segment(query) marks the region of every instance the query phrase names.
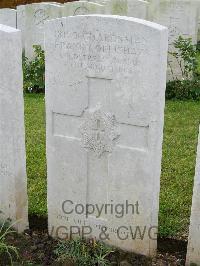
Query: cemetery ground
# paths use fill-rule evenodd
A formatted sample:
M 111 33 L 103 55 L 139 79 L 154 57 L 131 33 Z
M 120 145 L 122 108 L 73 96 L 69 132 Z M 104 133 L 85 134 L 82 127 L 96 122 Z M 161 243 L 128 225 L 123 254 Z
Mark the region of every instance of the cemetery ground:
M 131 264 L 120 264 L 123 265 L 165 265 L 166 262 L 172 265 L 184 265 L 186 251 L 189 220 L 192 196 L 196 150 L 199 120 L 200 106 L 200 102 L 190 101 L 174 101 L 166 101 L 163 153 L 160 204 L 158 254 L 157 259 L 152 263 L 147 259 L 117 251 L 108 256 L 109 260 L 119 264 L 120 261 Z M 27 162 L 29 204 L 30 226 L 32 228 L 23 235 L 19 236 L 13 235 L 9 236 L 8 241 L 19 249 L 20 259 L 20 265 L 47 265 L 52 263 L 56 260 L 55 250 L 58 243 L 47 236 L 46 176 L 45 141 L 45 103 L 44 94 L 33 94 L 25 94 L 25 112 L 26 134 Z
M 19 102 L 12 92 L 22 86 L 20 33 L 3 26 L 1 30 L 5 37 L 5 43 L 9 44 L 7 36 L 11 35 L 13 46 L 1 45 L 1 53 L 6 70 L 0 73 L 5 93 L 9 101 L 2 101 L 3 113 L 2 126 L 4 133 L 1 140 L 3 184 L 1 188 L 2 200 L 2 209 L 0 213 L 5 216 L 10 227 L 0 224 L 0 265 L 72 265 L 76 266 L 113 265 L 125 266 L 134 265 L 185 265 L 192 198 L 200 105 L 200 47 L 192 44 L 197 42 L 197 4 L 168 2 L 167 6 L 160 3 L 157 8 L 143 3 L 143 14 L 134 15 L 129 4 L 115 6 L 116 0 L 98 9 L 95 3 L 95 10 L 85 8 L 78 2 L 65 7 L 54 3 L 22 6 L 12 12 L 12 27 L 21 29 L 24 53 L 23 64 L 27 165 L 25 163 L 23 107 L 22 94 Z M 96 241 L 79 239 L 61 241 L 51 237 L 59 234 L 67 237 L 66 226 L 80 225 L 84 227 L 87 222 L 77 219 L 73 214 L 70 218 L 57 213 L 65 196 L 80 202 L 101 202 L 106 196 L 110 199 L 118 198 L 120 204 L 126 199 L 138 199 L 137 203 L 143 212 L 139 219 L 129 215 L 120 223 L 136 224 L 135 236 L 130 225 L 130 242 L 118 244 L 118 240 L 126 240 L 114 234 L 119 220 L 103 219 L 96 220 L 95 216 L 89 217 L 88 224 L 103 231 L 97 236 L 95 229 L 91 236 L 101 237 L 108 230 L 101 223 L 108 225 L 110 232 L 110 243 L 123 249 L 153 255 L 156 250 L 156 243 L 148 231 L 148 239 L 143 238 L 140 225 L 147 223 L 152 230 L 152 224 L 157 224 L 161 150 L 163 154 L 162 165 L 157 255 L 153 259 L 132 253 L 125 252 Z M 167 58 L 167 31 L 163 27 L 136 20 L 105 16 L 97 16 L 60 19 L 64 16 L 90 13 L 116 14 L 131 16 L 153 21 L 169 28 L 169 35 L 168 78 L 167 84 L 163 148 L 161 144 L 162 138 L 164 101 L 164 88 Z M 18 220 L 22 230 L 18 229 L 19 234 L 12 230 L 14 220 Z M 46 138 L 47 140 L 48 175 L 48 201 L 47 192 Z M 113 156 L 99 159 L 105 152 L 110 152 L 114 149 Z M 198 227 L 197 216 L 191 222 L 190 233 L 191 237 L 191 227 Z M 28 203 L 26 187 L 26 166 L 28 179 Z M 29 201 L 29 230 L 26 209 Z M 134 87 L 134 100 L 129 102 L 131 92 Z M 14 216 L 7 214 L 7 209 L 12 211 L 12 206 L 15 212 Z M 7 49 L 15 53 L 7 58 Z M 44 91 L 44 78 L 46 82 L 46 101 Z M 114 111 L 113 116 L 107 113 L 109 108 Z M 137 226 L 142 241 L 135 239 L 138 235 Z M 88 110 L 80 115 L 87 103 Z M 1 24 L 7 25 L 7 15 Z M 198 238 L 198 233 L 194 232 L 194 240 Z M 114 113 L 120 119 L 115 121 Z M 45 22 L 54 18 L 60 18 L 53 21 Z M 10 164 L 14 170 L 14 176 L 10 168 Z M 188 14 L 194 14 L 190 20 Z M 12 60 L 16 54 L 18 60 Z M 21 112 L 21 121 L 17 111 Z M 77 140 L 83 147 L 77 146 Z M 191 245 L 191 252 L 196 251 Z M 80 71 L 82 79 L 78 80 Z M 193 199 L 198 198 L 194 192 Z M 59 227 L 65 231 L 58 232 Z M 186 25 L 194 25 L 187 29 Z M 51 232 L 49 237 L 47 227 Z M 99 98 L 102 106 L 98 104 Z M 108 94 L 104 93 L 103 87 Z M 196 211 L 194 207 L 192 213 Z

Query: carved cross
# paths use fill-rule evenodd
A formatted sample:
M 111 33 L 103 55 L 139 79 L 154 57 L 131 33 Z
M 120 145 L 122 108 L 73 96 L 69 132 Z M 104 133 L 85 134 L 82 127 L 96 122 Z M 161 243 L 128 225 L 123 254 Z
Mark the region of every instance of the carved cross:
M 148 148 L 147 138 L 148 132 L 148 126 L 144 125 L 133 125 L 116 121 L 115 115 L 106 111 L 106 106 L 109 110 L 109 95 L 111 88 L 111 79 L 88 77 L 88 107 L 82 112 L 80 116 L 54 113 L 53 116 L 53 133 L 55 137 L 65 138 L 69 143 L 73 143 L 77 146 L 82 146 L 87 152 L 87 170 L 85 179 L 85 202 L 93 204 L 99 203 L 99 199 L 102 199 L 102 203 L 105 203 L 109 193 L 109 189 L 106 185 L 109 179 L 109 155 L 116 149 L 123 149 L 131 153 L 135 153 L 136 151 L 145 152 Z M 107 217 L 96 218 L 95 214 L 88 217 L 92 224 L 106 223 Z M 93 190 L 96 185 L 97 189 Z M 105 93 L 101 93 L 103 89 Z

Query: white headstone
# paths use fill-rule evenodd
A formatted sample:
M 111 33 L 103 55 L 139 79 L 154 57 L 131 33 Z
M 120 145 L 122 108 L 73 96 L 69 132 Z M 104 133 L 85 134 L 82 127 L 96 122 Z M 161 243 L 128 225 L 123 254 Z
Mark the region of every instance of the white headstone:
M 44 4 L 53 4 L 61 6 L 62 6 L 64 5 L 58 2 L 41 2 Z
M 171 44 L 180 35 L 187 38 L 192 38 L 194 44 L 195 43 L 197 42 L 197 26 L 198 16 L 197 1 L 193 0 L 163 0 L 165 1 L 161 1 L 158 7 L 155 12 L 154 17 L 154 21 L 158 22 L 163 25 L 164 25 L 169 28 L 169 44 Z
M 139 18 L 143 19 L 147 19 L 148 17 L 148 11 L 149 3 L 147 1 L 139 0 L 129 0 L 128 3 L 127 16 Z
M 199 43 L 200 39 L 200 1 L 198 0 L 198 31 L 197 40 Z
M 104 6 L 99 4 L 85 1 L 76 1 L 74 2 L 69 2 L 64 5 L 65 6 L 63 10 L 63 16 L 74 16 L 79 15 L 96 14 L 104 14 Z
M 160 2 L 157 7 L 154 11 L 154 19 L 153 17 L 154 22 L 158 23 L 165 26 L 169 28 L 169 51 L 172 52 L 174 51 L 174 44 L 173 46 L 174 41 L 178 39 L 179 35 L 185 38 L 192 38 L 193 43 L 196 44 L 197 40 L 197 28 L 198 16 L 197 1 L 193 0 L 165 0 Z M 177 60 L 169 56 L 169 63 L 174 73 L 172 78 L 171 70 L 169 69 L 168 77 L 171 79 L 174 77 L 180 79 L 182 78 L 181 70 L 177 63 Z
M 105 6 L 106 14 L 116 15 L 127 16 L 128 12 L 128 0 L 111 0 L 107 2 Z
M 23 5 L 19 5 L 21 6 L 17 6 L 17 29 L 21 30 L 22 42 L 22 48 L 25 49 L 25 35 L 26 37 L 25 32 L 25 7 L 27 6 Z
M 47 22 L 45 35 L 46 71 L 46 100 L 47 134 L 48 190 L 48 203 L 49 231 L 54 237 L 61 233 L 59 229 L 63 229 L 65 234 L 71 226 L 90 226 L 92 231 L 90 237 L 105 240 L 101 234 L 102 225 L 108 228 L 109 239 L 107 243 L 128 250 L 148 255 L 154 255 L 156 248 L 156 230 L 158 217 L 163 125 L 165 97 L 167 54 L 167 29 L 159 25 L 142 20 L 116 16 L 96 16 L 80 16 L 64 18 Z M 75 208 L 76 204 L 96 204 L 100 209 L 103 204 L 108 204 L 107 215 L 105 208 L 99 218 L 97 212 L 90 214 L 88 218 L 83 214 L 72 213 L 66 214 L 70 208 Z M 136 231 L 138 225 L 144 234 L 144 239 L 132 240 L 131 235 L 131 230 Z M 130 205 L 123 217 L 119 218 L 120 205 L 125 203 L 135 205 L 135 213 Z M 110 206 L 115 206 L 113 215 Z M 137 213 L 137 203 L 139 209 Z
M 105 4 L 106 4 L 111 0 L 88 0 L 88 2 L 92 2 L 104 5 Z
M 148 10 L 148 20 L 153 21 L 156 10 L 159 6 L 161 0 L 149 0 L 148 3 L 149 1 Z
M 198 29 L 197 40 L 199 43 L 200 39 L 200 19 L 199 17 L 198 24 Z
M 44 50 L 44 23 L 48 20 L 61 17 L 62 15 L 62 5 L 43 3 L 36 3 L 38 4 L 34 4 L 26 5 L 25 12 L 25 52 L 26 56 L 30 59 L 34 57 L 33 45 L 40 45 Z
M 0 221 L 8 220 L 12 223 L 18 222 L 14 226 L 20 233 L 28 227 L 27 188 L 25 144 L 24 113 L 23 92 L 22 83 L 22 52 L 20 31 L 0 24 L 0 60 L 2 67 L 0 69 L 0 147 Z
M 105 3 L 104 2 L 105 8 L 105 12 L 106 14 L 117 15 L 122 15 L 126 16 L 139 18 L 143 19 L 147 19 L 148 13 L 148 8 L 149 4 L 147 1 L 139 0 L 110 0 Z
M 0 24 L 6 25 L 11 27 L 16 28 L 17 17 L 16 13 L 17 14 L 15 9 L 5 8 L 1 9 L 0 10 Z
M 200 231 L 200 132 L 199 130 L 198 146 L 197 153 L 196 168 L 196 172 L 194 182 L 193 198 L 192 205 L 190 222 L 190 226 L 188 244 L 188 249 L 187 253 L 186 266 L 195 265 L 200 265 L 200 237 L 199 239 Z

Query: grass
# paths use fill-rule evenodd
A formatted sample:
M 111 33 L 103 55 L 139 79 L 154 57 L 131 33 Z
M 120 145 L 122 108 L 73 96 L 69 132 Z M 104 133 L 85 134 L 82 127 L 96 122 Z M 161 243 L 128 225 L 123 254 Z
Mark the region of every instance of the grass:
M 6 222 L 2 222 L 4 223 L 0 224 L 0 262 L 3 258 L 7 258 L 8 259 L 5 259 L 9 261 L 9 265 L 13 265 L 13 259 L 17 258 L 19 256 L 17 248 L 13 246 L 8 244 L 6 240 L 7 236 L 12 234 L 16 232 L 12 230 L 12 225 L 9 226 Z M 7 263 L 6 265 L 8 265 Z
M 200 109 L 200 102 L 167 101 L 166 105 L 165 116 L 165 125 L 163 151 L 162 173 L 161 182 L 160 208 L 159 221 L 160 226 L 159 231 L 161 236 L 170 237 L 182 237 L 186 235 L 188 228 L 192 195 L 196 150 L 197 140 Z M 44 95 L 40 94 L 25 94 L 25 111 L 26 133 L 27 159 L 28 186 L 29 200 L 29 212 L 30 214 L 43 216 L 47 214 L 46 197 L 46 171 L 45 148 L 45 118 Z
M 45 108 L 44 95 L 40 94 L 25 94 L 25 114 L 26 136 L 27 162 L 28 187 L 29 199 L 29 213 L 35 215 L 44 216 L 47 212 L 47 204 L 46 200 L 47 196 L 46 185 L 46 159 L 45 136 Z
M 69 261 L 70 262 L 75 265 L 86 266 L 100 265 L 105 266 L 111 265 L 108 259 L 109 255 L 114 252 L 114 249 L 102 243 L 98 242 L 84 241 L 86 240 L 80 239 L 76 239 L 74 240 L 64 241 L 60 241 L 57 246 L 55 250 L 55 254 L 57 255 L 57 262 L 63 263 L 62 264 L 62 265 L 66 263 L 70 265 Z
M 160 210 L 159 220 L 160 228 L 160 234 L 163 236 L 184 236 L 187 232 L 188 228 L 192 196 L 194 174 L 197 144 L 199 121 L 200 123 L 200 102 L 169 101 L 166 103 L 165 116 L 164 143 L 163 146 L 162 174 L 161 181 Z

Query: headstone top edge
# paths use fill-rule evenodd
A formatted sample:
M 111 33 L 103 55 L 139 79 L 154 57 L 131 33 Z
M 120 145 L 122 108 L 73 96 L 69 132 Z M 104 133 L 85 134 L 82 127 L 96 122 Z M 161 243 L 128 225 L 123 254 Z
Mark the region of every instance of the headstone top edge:
M 44 23 L 47 25 L 53 23 L 56 21 L 62 21 L 73 20 L 77 20 L 81 18 L 86 18 L 91 19 L 89 18 L 94 18 L 98 19 L 103 18 L 109 19 L 114 21 L 116 19 L 123 21 L 132 22 L 153 28 L 153 29 L 161 31 L 168 31 L 168 28 L 159 24 L 145 20 L 132 17 L 121 16 L 115 15 L 110 15 L 94 14 L 91 15 L 83 15 L 71 16 L 59 18 L 49 20 Z
M 24 5 L 22 6 L 29 7 L 33 6 L 37 7 L 38 5 L 38 7 L 43 6 L 57 6 L 55 7 L 59 6 L 58 7 L 62 6 L 62 4 L 59 5 L 59 3 L 57 4 L 53 2 L 40 2 L 36 3 L 32 3 Z
M 3 11 L 1 10 L 6 11 L 6 10 L 9 11 L 13 11 L 11 12 L 15 11 L 16 13 L 16 9 L 12 8 L 0 8 L 0 11 Z
M 144 3 L 150 5 L 150 2 L 146 0 L 135 0 L 138 2 Z
M 161 0 L 160 3 L 160 4 L 165 3 L 174 3 L 172 2 L 181 3 L 191 3 L 189 4 L 193 3 L 197 3 L 200 1 L 198 0 L 163 0 L 165 1 Z
M 99 7 L 105 7 L 103 6 L 105 5 L 94 2 L 82 1 L 81 1 L 76 1 L 72 2 L 68 2 L 64 3 L 64 6 L 72 5 L 77 4 L 83 4 Z
M 0 25 L 0 32 L 11 33 L 16 33 L 21 31 L 17 29 L 12 27 L 1 24 Z
M 16 9 L 20 7 L 25 7 L 27 5 L 25 4 L 23 5 L 22 3 L 21 5 L 17 5 L 16 8 Z

